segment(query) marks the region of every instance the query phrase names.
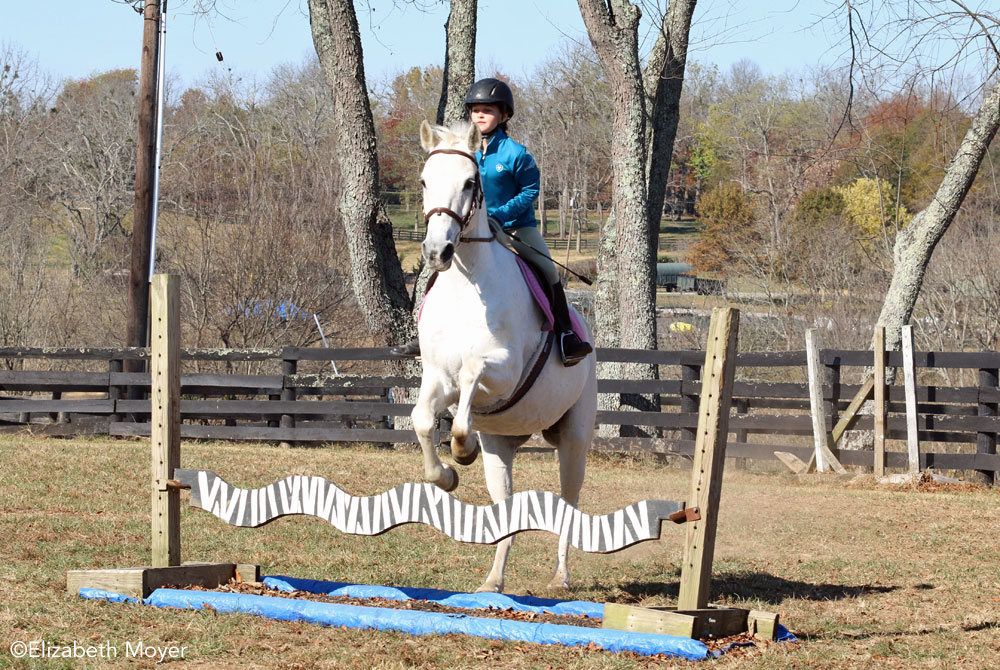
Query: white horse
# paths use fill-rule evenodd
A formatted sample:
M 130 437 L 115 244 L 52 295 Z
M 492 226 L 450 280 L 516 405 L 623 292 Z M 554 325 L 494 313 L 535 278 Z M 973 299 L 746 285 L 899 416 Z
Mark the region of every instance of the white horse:
M 421 176 L 427 233 L 421 249 L 426 265 L 439 274 L 422 307 L 418 327 L 423 372 L 419 396 L 411 417 L 422 448 L 426 479 L 449 492 L 458 485 L 457 471 L 441 462 L 435 451 L 434 431 L 436 419 L 449 407 L 453 413 L 451 453 L 464 466 L 475 459 L 478 447 L 472 432 L 478 430 L 488 490 L 495 503 L 513 494 L 512 463 L 516 449 L 534 433 L 541 433 L 558 451 L 562 499 L 577 505 L 595 425 L 597 397 L 596 364 L 592 355 L 570 368 L 561 363 L 557 345 L 552 347 L 534 384 L 513 406 L 495 413 L 517 390 L 533 358 L 539 359 L 547 332 L 542 332 L 543 318 L 521 276 L 514 254 L 495 239 L 482 204 L 479 167 L 474 155 L 481 141 L 480 130 L 472 124 L 446 128 L 423 123 L 420 131 L 421 145 L 429 154 Z M 505 568 L 512 537 L 499 541 L 491 571 L 479 591 L 502 591 Z M 568 538 L 560 537 L 556 569 L 549 588 L 569 588 Z

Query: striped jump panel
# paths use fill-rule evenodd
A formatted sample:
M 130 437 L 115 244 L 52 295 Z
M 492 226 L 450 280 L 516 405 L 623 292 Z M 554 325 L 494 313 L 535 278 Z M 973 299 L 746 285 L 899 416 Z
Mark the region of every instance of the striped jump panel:
M 405 523 L 424 523 L 461 542 L 493 544 L 518 532 L 540 530 L 567 537 L 571 545 L 585 552 L 615 552 L 642 541 L 660 538 L 660 523 L 684 508 L 684 502 L 645 500 L 604 515 L 585 514 L 553 493 L 545 491 L 523 491 L 489 507 L 465 504 L 431 483 L 404 483 L 378 495 L 363 497 L 350 495 L 323 477 L 298 475 L 288 476 L 267 486 L 251 490 L 233 487 L 212 471 L 175 469 L 175 478 L 191 490 L 190 505 L 210 512 L 228 524 L 245 527 L 257 527 L 283 516 L 299 514 L 315 516 L 326 520 L 343 533 L 358 535 L 378 535 Z

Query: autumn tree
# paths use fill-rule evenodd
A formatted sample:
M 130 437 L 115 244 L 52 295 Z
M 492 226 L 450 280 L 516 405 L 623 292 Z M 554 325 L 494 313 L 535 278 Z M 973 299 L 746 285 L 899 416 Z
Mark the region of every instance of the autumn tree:
M 911 72 L 922 65 L 938 74 L 942 70 L 972 65 L 982 79 L 980 101 L 969 126 L 929 203 L 914 215 L 912 222 L 897 235 L 892 249 L 892 271 L 878 323 L 886 327 L 886 347 L 898 349 L 902 326 L 910 321 L 934 249 L 951 224 L 975 180 L 984 157 L 1000 126 L 1000 82 L 996 75 L 1000 66 L 1000 52 L 995 39 L 1000 22 L 1000 15 L 986 11 L 974 11 L 962 3 L 942 0 L 923 0 L 915 3 L 854 3 L 844 8 L 852 45 L 858 55 L 859 71 L 870 79 L 884 80 L 898 75 L 905 68 Z
M 687 259 L 699 271 L 724 275 L 740 271 L 738 261 L 740 247 L 749 242 L 755 247 L 759 247 L 759 239 L 754 240 L 753 223 L 757 216 L 753 198 L 734 182 L 726 182 L 705 193 L 699 201 L 697 211 L 702 228 L 697 240 L 688 252 Z
M 419 128 L 422 121 L 434 119 L 443 80 L 443 71 L 440 67 L 430 66 L 425 68 L 415 67 L 395 76 L 385 89 L 372 95 L 378 145 L 381 184 L 384 191 L 419 193 L 419 174 L 425 155 L 414 138 L 419 136 Z

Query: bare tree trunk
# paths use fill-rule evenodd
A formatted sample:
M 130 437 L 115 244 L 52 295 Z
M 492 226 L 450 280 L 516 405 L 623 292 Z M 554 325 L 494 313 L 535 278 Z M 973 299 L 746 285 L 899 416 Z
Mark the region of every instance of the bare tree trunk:
M 645 75 L 645 88 L 648 96 L 649 114 L 649 138 L 647 218 L 651 237 L 650 241 L 654 258 L 657 252 L 660 222 L 662 214 L 672 155 L 680 113 L 679 106 L 685 70 L 689 33 L 696 0 L 671 0 L 661 26 L 661 30 L 647 63 Z
M 377 345 L 395 344 L 413 336 L 414 330 L 401 264 L 395 250 L 390 223 L 378 221 L 378 167 L 374 125 L 364 75 L 361 41 L 353 3 L 348 0 L 309 0 L 311 29 L 317 54 L 328 83 L 334 92 L 334 120 L 337 134 L 336 155 L 343 182 L 339 210 L 348 244 L 353 291 L 360 310 Z
M 594 298 L 595 346 L 601 348 L 616 348 L 620 347 L 619 324 L 617 242 L 615 213 L 613 207 L 601 228 L 596 266 L 597 278 Z M 598 363 L 598 378 L 607 379 L 622 379 L 622 364 L 615 362 Z M 598 409 L 604 411 L 619 411 L 621 407 L 621 397 L 613 394 L 598 394 Z M 600 424 L 597 433 L 602 437 L 617 437 L 620 433 L 620 427 L 612 424 Z
M 612 119 L 614 142 L 612 146 L 612 207 L 615 217 L 617 294 L 619 346 L 640 349 L 656 349 L 655 286 L 647 216 L 645 98 L 638 52 L 638 27 L 640 12 L 636 6 L 624 0 L 578 0 L 587 31 L 610 84 L 615 102 Z M 655 367 L 628 363 L 622 372 L 636 379 L 655 377 Z M 604 269 L 613 265 L 610 259 L 605 258 Z M 602 244 L 603 254 L 612 251 Z M 607 320 L 603 317 L 598 317 L 599 324 Z M 608 335 L 602 333 L 601 338 L 606 341 Z M 597 305 L 606 308 L 601 300 Z
M 950 164 L 932 201 L 914 217 L 908 226 L 898 233 L 893 250 L 894 271 L 877 324 L 886 326 L 886 349 L 899 350 L 901 338 L 901 327 L 909 322 L 934 248 L 950 225 L 974 181 L 986 152 L 1000 125 L 1000 82 L 987 95 L 973 119 L 970 127 Z
M 543 173 L 540 179 L 539 186 L 539 195 L 537 203 L 539 227 L 544 238 L 548 233 L 548 226 L 547 213 L 545 205 L 546 190 L 545 192 L 546 181 Z
M 565 239 L 567 227 L 567 219 L 569 204 L 569 186 L 567 174 L 564 173 L 561 185 L 561 189 L 559 199 L 559 228 L 558 239 Z
M 451 0 L 448 20 L 445 25 L 446 31 L 446 50 L 442 91 L 437 114 L 437 124 L 451 124 L 461 120 L 465 116 L 464 101 L 466 93 L 474 82 L 475 76 L 475 56 L 477 12 L 477 0 Z

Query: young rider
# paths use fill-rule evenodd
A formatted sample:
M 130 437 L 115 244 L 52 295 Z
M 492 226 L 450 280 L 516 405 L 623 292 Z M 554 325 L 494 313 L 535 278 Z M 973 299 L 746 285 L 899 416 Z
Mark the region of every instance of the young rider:
M 553 301 L 552 306 L 561 358 L 565 366 L 575 365 L 594 349 L 573 331 L 564 290 L 544 239 L 538 230 L 533 205 L 539 194 L 540 172 L 533 158 L 524 146 L 513 141 L 506 134 L 507 123 L 514 113 L 513 95 L 507 84 L 495 78 L 485 78 L 474 83 L 465 97 L 465 106 L 472 122 L 479 127 L 483 137 L 481 150 L 476 152 L 490 224 L 497 229 L 497 240 L 512 248 L 528 262 L 538 268 L 552 287 Z M 419 355 L 419 344 L 415 341 L 393 348 L 394 353 L 402 355 Z

